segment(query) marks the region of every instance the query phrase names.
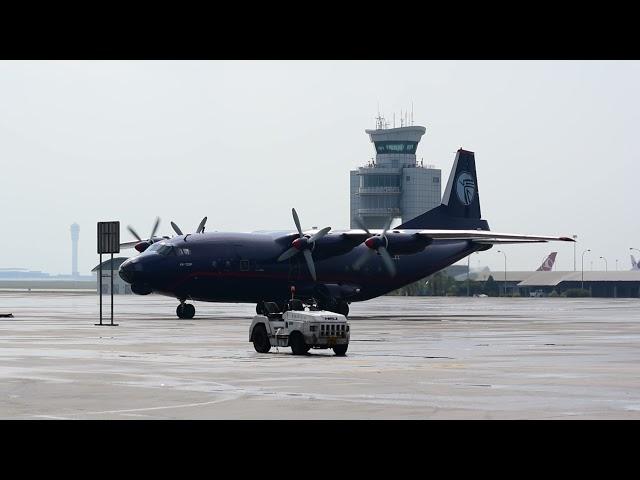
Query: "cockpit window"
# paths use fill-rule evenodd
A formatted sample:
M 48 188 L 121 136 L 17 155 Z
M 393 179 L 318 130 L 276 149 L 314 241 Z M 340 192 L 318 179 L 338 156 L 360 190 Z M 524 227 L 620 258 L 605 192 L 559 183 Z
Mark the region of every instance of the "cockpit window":
M 175 255 L 174 247 L 169 245 L 161 245 L 159 249 L 158 250 L 158 254 L 165 256 L 171 255 Z
M 152 251 L 156 251 L 165 245 L 161 243 L 154 243 L 149 247 L 145 250 L 150 252 Z

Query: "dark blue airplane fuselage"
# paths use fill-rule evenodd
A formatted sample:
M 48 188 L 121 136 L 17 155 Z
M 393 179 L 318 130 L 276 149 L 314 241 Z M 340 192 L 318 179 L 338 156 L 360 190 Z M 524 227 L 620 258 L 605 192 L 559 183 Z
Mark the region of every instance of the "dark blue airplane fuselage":
M 301 254 L 279 263 L 277 259 L 290 244 L 278 240 L 282 235 L 262 233 L 202 233 L 176 237 L 156 243 L 142 253 L 124 262 L 119 270 L 122 278 L 144 293 L 152 292 L 177 298 L 213 302 L 236 302 L 285 301 L 290 297 L 292 285 L 298 298 L 317 298 L 319 286 L 339 298 L 349 302 L 366 300 L 382 295 L 423 278 L 456 262 L 483 247 L 468 241 L 434 241 L 422 251 L 414 254 L 394 256 L 397 273 L 393 278 L 388 274 L 379 255 L 374 254 L 356 271 L 352 266 L 356 259 L 365 254 L 368 247 L 362 244 L 343 254 L 322 259 L 320 252 L 313 252 L 318 281 L 313 281 Z M 331 232 L 337 238 L 341 233 Z
M 459 230 L 489 230 L 488 223 L 481 218 L 474 153 L 458 149 L 441 205 L 407 221 L 395 229 L 371 239 L 374 233 L 363 230 L 344 232 L 306 232 L 304 240 L 296 231 L 240 233 L 200 233 L 183 235 L 151 244 L 143 253 L 124 262 L 120 268 L 120 276 L 131 285 L 133 293 L 146 294 L 154 292 L 178 298 L 182 304 L 187 299 L 215 302 L 284 302 L 291 297 L 291 287 L 295 287 L 295 296 L 302 300 L 314 300 L 343 312 L 348 302 L 363 301 L 382 295 L 430 275 L 477 251 L 491 248 L 491 244 L 468 240 L 438 239 L 420 232 L 426 229 Z M 309 269 L 315 266 L 317 280 L 313 279 Z M 297 227 L 301 231 L 296 212 L 292 211 Z M 312 260 L 304 257 L 311 247 Z

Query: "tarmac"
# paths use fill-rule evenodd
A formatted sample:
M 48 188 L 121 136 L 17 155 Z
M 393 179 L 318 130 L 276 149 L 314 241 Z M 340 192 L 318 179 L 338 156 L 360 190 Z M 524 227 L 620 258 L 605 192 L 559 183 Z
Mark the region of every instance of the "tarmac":
M 176 300 L 157 296 L 115 296 L 115 320 L 119 327 L 94 326 L 98 319 L 98 297 L 94 294 L 62 292 L 0 292 L 0 314 L 13 313 L 14 318 L 0 317 L 0 419 L 640 419 L 640 299 L 628 299 L 384 297 L 351 305 L 351 341 L 346 357 L 336 357 L 331 350 L 312 350 L 308 356 L 293 356 L 287 347 L 259 355 L 247 339 L 255 305 L 196 303 L 196 318 L 182 321 L 175 316 Z M 105 323 L 109 323 L 109 297 L 105 297 Z

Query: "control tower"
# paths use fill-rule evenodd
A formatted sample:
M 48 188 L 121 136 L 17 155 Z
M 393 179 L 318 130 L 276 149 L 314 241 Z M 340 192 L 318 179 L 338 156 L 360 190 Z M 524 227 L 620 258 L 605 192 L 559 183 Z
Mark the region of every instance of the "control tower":
M 70 228 L 71 233 L 72 247 L 72 276 L 76 277 L 79 275 L 78 268 L 78 250 L 79 230 L 79 226 L 77 223 L 73 223 Z
M 382 116 L 377 116 L 375 130 L 365 130 L 374 146 L 376 153 L 375 161 L 350 172 L 350 182 L 351 228 L 359 228 L 353 219 L 360 215 L 366 227 L 374 229 L 383 228 L 390 217 L 400 218 L 403 223 L 429 210 L 436 207 L 441 203 L 441 170 L 429 165 L 424 165 L 416 160 L 416 151 L 420 140 L 426 131 L 426 127 L 410 125 L 404 120 L 399 128 L 391 128 Z

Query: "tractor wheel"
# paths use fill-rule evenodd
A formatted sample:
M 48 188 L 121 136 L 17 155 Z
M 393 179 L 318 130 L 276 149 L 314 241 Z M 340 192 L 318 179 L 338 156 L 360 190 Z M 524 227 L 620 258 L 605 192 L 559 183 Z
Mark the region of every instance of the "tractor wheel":
M 254 329 L 252 337 L 254 348 L 258 353 L 268 353 L 271 347 L 270 343 L 266 329 L 263 324 L 258 324 Z
M 304 355 L 308 353 L 310 346 L 306 345 L 303 335 L 299 332 L 293 332 L 290 336 L 289 343 L 291 348 L 294 355 Z

